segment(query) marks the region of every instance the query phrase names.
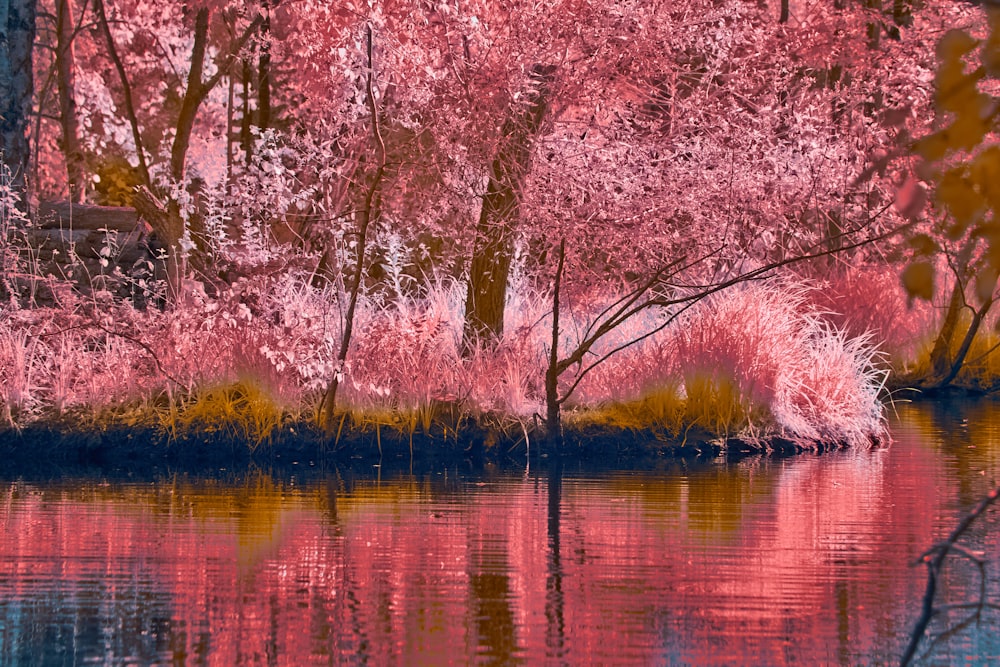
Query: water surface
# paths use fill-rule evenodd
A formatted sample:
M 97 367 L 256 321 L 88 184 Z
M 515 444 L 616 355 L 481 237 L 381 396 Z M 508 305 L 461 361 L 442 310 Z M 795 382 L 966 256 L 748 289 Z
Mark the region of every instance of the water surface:
M 38 481 L 7 477 L 0 485 L 0 665 L 73 665 L 543 664 L 759 665 L 896 663 L 918 613 L 926 575 L 911 563 L 984 494 L 998 475 L 1000 407 L 995 403 L 900 406 L 893 446 L 880 450 L 726 462 L 663 462 L 654 469 L 583 470 L 567 464 L 472 471 L 461 467 L 410 474 L 385 468 L 271 475 L 260 472 L 206 479 L 177 476 L 136 483 L 83 477 Z M 995 612 L 938 645 L 929 664 L 989 664 L 1000 661 L 1000 620 Z M 1000 521 L 991 513 L 966 543 L 989 560 L 991 599 L 999 601 Z M 952 603 L 976 597 L 978 581 L 973 567 L 950 568 L 942 595 Z M 955 611 L 932 627 L 939 630 L 963 617 Z

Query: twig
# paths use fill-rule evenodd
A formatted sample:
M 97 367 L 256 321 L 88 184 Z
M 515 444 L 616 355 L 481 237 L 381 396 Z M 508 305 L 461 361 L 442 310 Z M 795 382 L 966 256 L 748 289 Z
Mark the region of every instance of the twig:
M 940 573 L 946 558 L 952 552 L 968 554 L 955 544 L 969 528 L 1000 496 L 1000 485 L 993 488 L 962 520 L 946 539 L 930 548 L 916 561 L 926 563 L 928 570 L 928 578 L 922 605 L 922 610 L 900 662 L 901 667 L 910 665 L 930 622 L 936 611 L 934 600 Z M 982 599 L 980 607 L 986 606 Z

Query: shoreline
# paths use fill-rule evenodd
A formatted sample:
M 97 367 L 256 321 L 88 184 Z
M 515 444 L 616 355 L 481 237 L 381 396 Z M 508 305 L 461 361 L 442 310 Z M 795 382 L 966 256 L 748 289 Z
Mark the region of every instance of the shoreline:
M 247 435 L 247 424 L 239 418 L 166 427 L 146 415 L 147 419 L 87 419 L 82 414 L 66 413 L 60 416 L 39 418 L 20 427 L 0 427 L 0 472 L 10 475 L 80 471 L 133 475 L 154 474 L 166 471 L 208 474 L 259 469 L 288 471 L 372 465 L 433 469 L 455 465 L 474 467 L 535 464 L 558 459 L 576 464 L 642 466 L 681 461 L 737 460 L 751 456 L 780 457 L 848 450 L 853 446 L 845 442 L 802 442 L 772 434 L 754 441 L 718 434 L 692 426 L 682 438 L 654 426 L 634 427 L 577 418 L 564 422 L 564 445 L 560 452 L 549 451 L 540 426 L 502 420 L 498 415 L 462 418 L 460 427 L 434 420 L 428 432 L 378 422 L 348 423 L 336 439 L 329 439 L 313 421 L 286 415 L 270 432 L 257 441 Z M 940 404 L 946 408 L 952 402 L 1000 400 L 1000 394 L 953 387 L 942 390 L 920 391 L 911 388 L 903 402 Z M 872 438 L 871 449 L 890 445 L 890 440 Z
M 17 430 L 10 428 L 0 431 L 0 455 L 6 475 L 83 470 L 131 475 L 170 471 L 196 473 L 261 469 L 320 469 L 343 466 L 397 464 L 433 468 L 458 464 L 474 467 L 555 460 L 585 464 L 616 464 L 631 465 L 688 460 L 708 461 L 722 457 L 737 459 L 756 455 L 779 457 L 848 449 L 846 444 L 801 444 L 778 436 L 754 443 L 737 438 L 713 438 L 707 433 L 689 434 L 686 440 L 670 438 L 652 428 L 635 430 L 611 426 L 567 425 L 562 452 L 547 451 L 543 439 L 528 434 L 530 445 L 525 444 L 525 432 L 508 432 L 474 423 L 446 436 L 416 432 L 411 435 L 393 427 L 349 429 L 333 444 L 313 423 L 287 422 L 256 446 L 228 429 L 196 427 L 171 435 L 159 427 L 138 425 L 79 426 L 62 419 L 36 422 Z

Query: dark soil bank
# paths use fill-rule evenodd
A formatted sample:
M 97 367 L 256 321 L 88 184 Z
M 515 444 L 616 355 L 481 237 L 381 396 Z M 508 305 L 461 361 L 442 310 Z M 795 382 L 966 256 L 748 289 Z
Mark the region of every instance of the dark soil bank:
M 539 438 L 526 443 L 524 434 L 511 434 L 474 425 L 464 427 L 457 437 L 451 433 L 446 437 L 404 433 L 388 428 L 345 433 L 334 443 L 312 424 L 287 425 L 256 447 L 225 429 L 199 429 L 172 436 L 157 428 L 126 426 L 81 429 L 67 423 L 34 424 L 19 431 L 11 429 L 0 432 L 0 471 L 7 475 L 84 468 L 136 474 L 168 470 L 206 473 L 259 467 L 270 468 L 317 467 L 400 461 L 418 463 L 422 466 L 501 463 L 559 455 L 566 459 L 612 466 L 675 458 L 714 458 L 722 454 L 737 457 L 767 452 L 781 456 L 803 452 L 802 446 L 777 438 L 764 447 L 730 439 L 724 448 L 706 437 L 676 441 L 650 431 L 637 431 L 593 426 L 568 430 L 561 452 L 556 452 Z M 839 447 L 808 448 L 813 452 Z

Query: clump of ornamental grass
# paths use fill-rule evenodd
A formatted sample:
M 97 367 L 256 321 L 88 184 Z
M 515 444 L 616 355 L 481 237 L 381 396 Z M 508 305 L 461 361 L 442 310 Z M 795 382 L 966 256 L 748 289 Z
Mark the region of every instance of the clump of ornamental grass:
M 415 296 L 397 295 L 394 300 L 382 304 L 364 298 L 359 306 L 356 330 L 360 332 L 352 349 L 345 375 L 343 403 L 355 423 L 367 421 L 373 426 L 390 425 L 412 436 L 418 429 L 427 434 L 437 427 L 444 434 L 457 432 L 464 418 L 492 419 L 498 427 L 509 428 L 525 422 L 541 410 L 542 382 L 545 361 L 540 329 L 535 325 L 544 309 L 544 298 L 525 302 L 526 308 L 509 308 L 504 336 L 492 346 L 473 342 L 463 355 L 464 287 L 453 282 L 438 281 Z
M 231 384 L 202 388 L 156 412 L 161 428 L 173 435 L 186 432 L 220 433 L 246 443 L 252 450 L 270 440 L 273 435 L 288 419 L 294 422 L 295 416 L 282 407 L 265 389 L 252 381 L 246 380 Z
M 96 421 L 140 396 L 148 376 L 145 367 L 149 357 L 128 338 L 110 333 L 106 325 L 91 317 L 84 317 L 73 310 L 38 308 L 3 312 L 0 316 L 0 377 L 3 381 L 0 387 L 5 420 L 9 426 L 18 427 L 35 419 L 60 416 L 68 412 L 85 421 Z
M 257 446 L 289 419 L 310 419 L 330 378 L 343 329 L 344 294 L 341 286 L 312 287 L 309 275 L 292 271 L 239 281 L 212 297 L 197 293 L 168 312 L 79 304 L 72 309 L 38 310 L 0 317 L 0 395 L 7 423 L 20 423 L 69 410 L 89 410 L 95 420 L 141 423 L 138 412 L 148 411 L 165 431 L 176 434 L 186 429 L 220 430 Z M 596 367 L 578 386 L 568 407 L 567 421 L 596 420 L 636 429 L 650 428 L 681 436 L 691 431 L 762 439 L 775 434 L 806 441 L 864 442 L 881 432 L 880 377 L 870 345 L 830 325 L 808 302 L 806 291 L 783 282 L 747 285 L 713 296 L 653 335 L 645 336 L 665 323 L 665 314 L 651 309 L 628 321 L 594 348 L 592 360 L 625 343 L 647 336 Z M 551 324 L 548 296 L 522 288 L 512 295 L 503 337 L 494 345 L 472 345 L 463 355 L 464 290 L 457 282 L 439 281 L 421 291 L 362 294 L 357 309 L 354 340 L 341 386 L 337 430 L 391 428 L 401 433 L 456 434 L 465 418 L 481 420 L 520 436 L 544 409 L 544 380 Z M 602 305 L 577 297 L 565 311 L 561 349 L 570 350 Z M 574 380 L 572 368 L 561 380 L 563 392 Z
M 692 428 L 723 436 L 734 436 L 760 442 L 777 435 L 808 446 L 824 442 L 866 445 L 885 431 L 879 394 L 885 373 L 878 369 L 876 350 L 863 338 L 850 338 L 809 307 L 805 288 L 776 282 L 742 285 L 707 299 L 659 333 L 646 339 L 642 348 L 615 356 L 580 388 L 586 404 L 577 399 L 578 419 L 609 422 L 621 426 L 662 429 L 676 436 Z M 586 406 L 597 404 L 602 408 L 588 412 Z M 613 384 L 615 378 L 627 378 L 628 382 Z

